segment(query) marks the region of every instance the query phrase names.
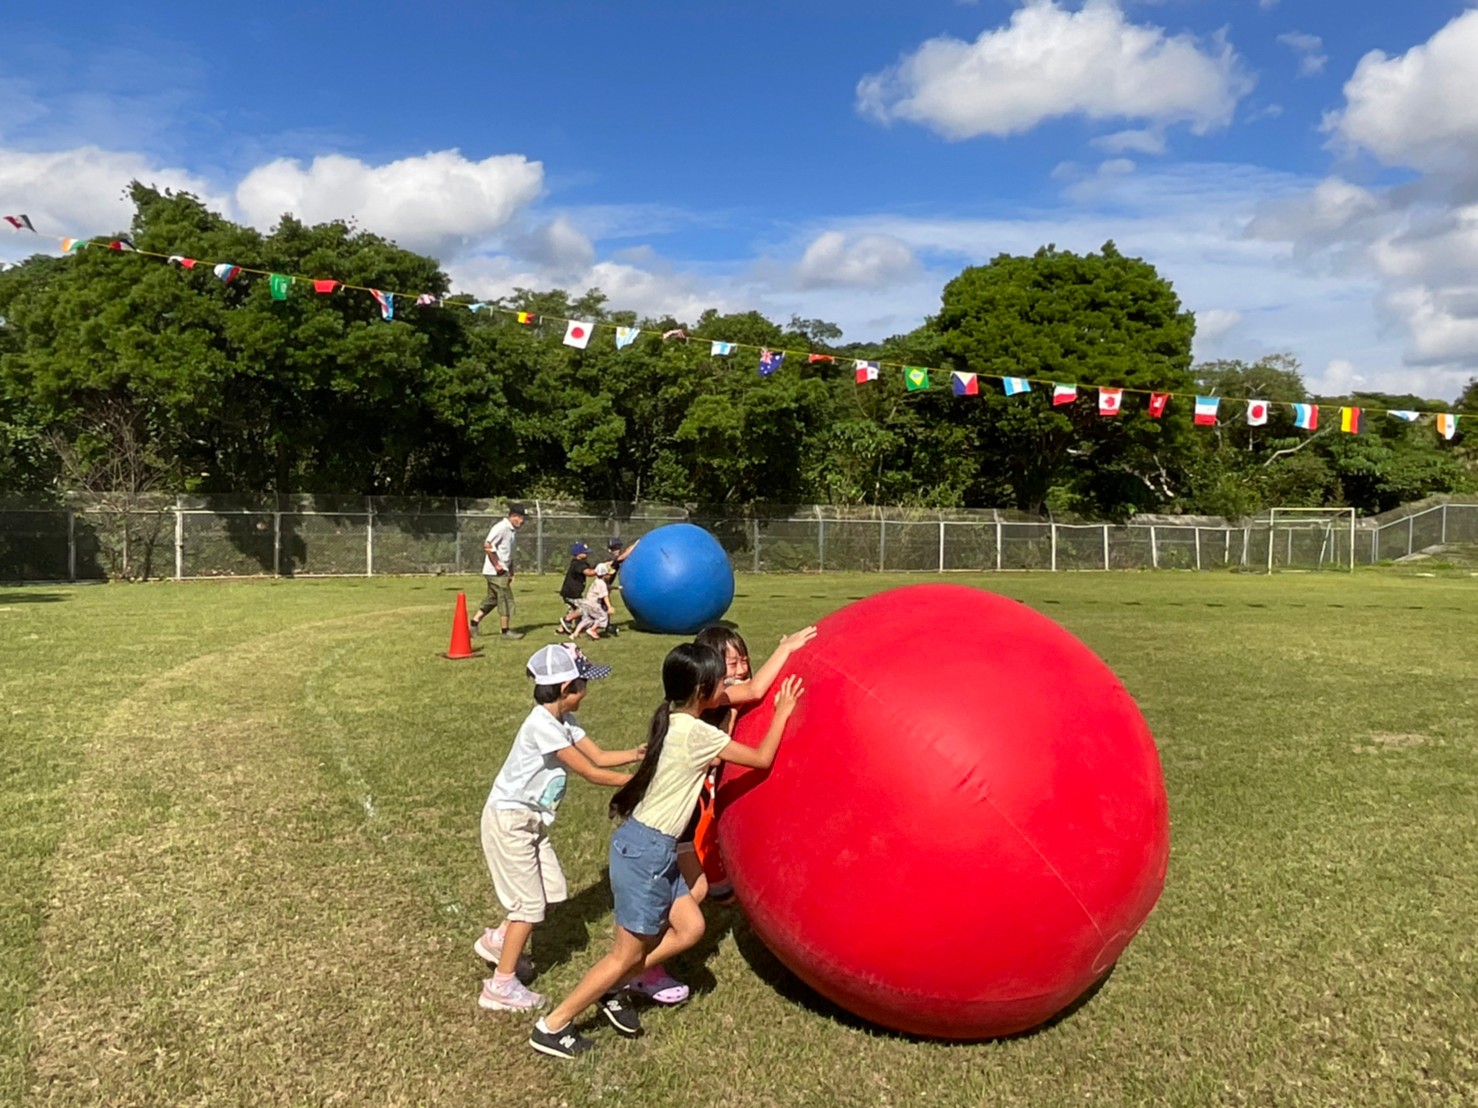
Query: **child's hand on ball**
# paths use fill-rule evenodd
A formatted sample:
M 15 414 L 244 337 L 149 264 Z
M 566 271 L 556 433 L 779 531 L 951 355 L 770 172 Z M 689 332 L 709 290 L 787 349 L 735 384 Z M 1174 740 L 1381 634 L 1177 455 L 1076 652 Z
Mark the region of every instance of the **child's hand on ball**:
M 777 694 L 775 702 L 775 716 L 781 718 L 788 718 L 804 691 L 803 685 L 799 676 L 791 675 L 783 681 Z
M 814 638 L 817 632 L 815 625 L 811 625 L 780 639 L 780 648 L 793 651 L 803 646 Z

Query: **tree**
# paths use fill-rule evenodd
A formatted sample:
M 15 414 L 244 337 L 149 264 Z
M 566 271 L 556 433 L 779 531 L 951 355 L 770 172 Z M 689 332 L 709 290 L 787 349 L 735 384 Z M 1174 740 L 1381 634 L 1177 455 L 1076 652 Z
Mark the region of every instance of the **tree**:
M 1081 256 L 1047 245 L 1030 257 L 1000 255 L 987 265 L 968 268 L 945 286 L 940 312 L 930 322 L 949 368 L 998 376 L 1013 376 L 1088 386 L 1105 385 L 1187 394 L 1195 319 L 1183 309 L 1170 284 L 1143 260 L 1124 257 L 1110 241 L 1098 253 Z M 1040 511 L 1053 485 L 1067 484 L 1083 509 L 1113 516 L 1168 501 L 1175 493 L 1171 477 L 1185 451 L 1189 418 L 1183 404 L 1172 408 L 1162 420 L 1151 420 L 1142 408 L 1130 405 L 1116 418 L 1099 417 L 1089 395 L 1066 407 L 1053 407 L 1039 386 L 1030 397 L 1007 398 L 993 391 L 969 407 L 951 407 L 950 418 L 968 425 L 980 464 L 970 499 L 996 489 L 1024 511 Z

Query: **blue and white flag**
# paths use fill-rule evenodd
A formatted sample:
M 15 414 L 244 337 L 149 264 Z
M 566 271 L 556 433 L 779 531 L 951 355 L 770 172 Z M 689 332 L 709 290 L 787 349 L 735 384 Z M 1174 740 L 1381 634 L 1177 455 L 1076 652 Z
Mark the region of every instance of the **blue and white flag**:
M 731 342 L 717 341 L 711 342 L 711 356 L 725 356 L 731 354 L 735 348 L 735 344 Z
M 1006 377 L 1002 379 L 1005 395 L 1011 396 L 1031 391 L 1028 379 L 1013 377 Z
M 1421 414 L 1417 411 L 1411 410 L 1391 410 L 1387 413 L 1393 417 L 1406 422 L 1416 422 Z
M 383 319 L 392 320 L 394 316 L 394 294 L 370 288 L 370 293 L 380 307 Z
M 618 350 L 623 349 L 631 344 L 640 335 L 640 330 L 636 328 L 618 326 L 616 330 L 615 343 Z

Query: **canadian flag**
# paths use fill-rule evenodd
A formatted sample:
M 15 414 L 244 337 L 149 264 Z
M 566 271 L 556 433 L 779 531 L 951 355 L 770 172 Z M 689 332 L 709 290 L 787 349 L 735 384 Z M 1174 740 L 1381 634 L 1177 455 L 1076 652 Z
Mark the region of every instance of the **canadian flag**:
M 568 321 L 563 343 L 582 350 L 586 348 L 590 339 L 593 328 L 592 324 L 587 321 Z
M 1120 413 L 1122 399 L 1122 388 L 1098 388 L 1098 400 L 1099 412 L 1101 416 L 1114 416 Z
M 1268 402 L 1264 400 L 1253 399 L 1248 401 L 1246 421 L 1249 426 L 1262 426 L 1268 422 Z

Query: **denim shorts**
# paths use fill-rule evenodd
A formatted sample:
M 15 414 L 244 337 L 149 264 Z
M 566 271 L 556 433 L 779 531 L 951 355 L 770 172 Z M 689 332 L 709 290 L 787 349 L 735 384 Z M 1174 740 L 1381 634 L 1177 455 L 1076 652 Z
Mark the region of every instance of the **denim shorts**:
M 688 894 L 689 889 L 677 866 L 675 838 L 659 832 L 632 818 L 627 818 L 613 834 L 609 855 L 609 875 L 614 899 L 616 924 L 633 934 L 647 936 L 660 934 L 667 926 L 671 906 L 678 897 Z

